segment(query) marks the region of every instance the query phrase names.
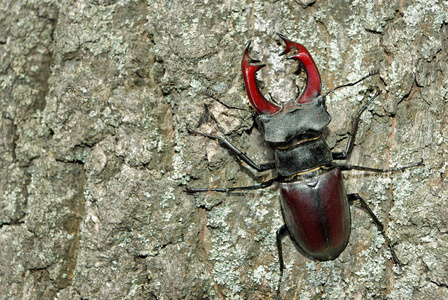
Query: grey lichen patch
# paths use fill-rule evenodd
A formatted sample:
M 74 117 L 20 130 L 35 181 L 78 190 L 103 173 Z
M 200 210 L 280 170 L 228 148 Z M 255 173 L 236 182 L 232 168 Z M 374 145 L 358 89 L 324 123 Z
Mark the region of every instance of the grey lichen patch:
M 66 287 L 71 281 L 79 248 L 79 225 L 81 221 L 81 217 L 84 213 L 84 197 L 83 192 L 85 181 L 81 166 L 76 164 L 68 166 L 64 164 L 55 162 L 52 158 L 47 156 L 46 158 L 37 160 L 32 169 L 34 170 L 28 190 L 26 217 L 22 220 L 23 225 L 19 227 L 3 228 L 2 239 L 3 257 L 13 259 L 16 263 L 3 262 L 3 266 L 20 266 L 16 268 L 5 268 L 1 276 L 20 283 L 22 276 L 28 274 L 26 281 L 34 281 L 33 288 L 36 297 L 51 297 L 58 289 Z M 19 286 L 8 287 L 2 291 L 2 295 L 21 295 L 23 291 Z M 47 279 L 38 282 L 38 277 Z M 13 247 L 6 247 L 7 244 L 16 245 Z

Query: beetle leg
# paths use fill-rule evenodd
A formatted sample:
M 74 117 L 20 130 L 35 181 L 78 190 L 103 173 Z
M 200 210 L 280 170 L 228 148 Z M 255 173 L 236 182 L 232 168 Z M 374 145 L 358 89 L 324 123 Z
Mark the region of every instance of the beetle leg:
M 389 238 L 384 230 L 384 226 L 383 225 L 376 216 L 365 201 L 359 194 L 355 193 L 356 194 L 348 194 L 347 197 L 349 202 L 352 203 L 358 199 L 363 209 L 368 213 L 372 220 L 375 224 L 380 232 L 383 236 L 390 250 L 394 264 L 399 265 L 403 265 L 401 262 L 398 258 L 392 246 L 391 242 Z
M 275 167 L 275 165 L 272 161 L 271 163 L 257 164 L 254 162 L 248 157 L 238 149 L 234 146 L 227 140 L 221 137 L 217 136 L 210 135 L 193 130 L 194 129 L 187 128 L 188 132 L 192 134 L 196 134 L 201 135 L 208 138 L 213 139 L 218 141 L 220 145 L 224 146 L 231 150 L 235 155 L 251 167 L 257 171 L 260 172 L 272 169 L 276 168 Z
M 383 173 L 401 171 L 410 168 L 417 167 L 423 164 L 423 160 L 422 158 L 419 162 L 415 163 L 415 164 L 397 168 L 389 169 L 382 169 L 366 167 L 361 166 L 349 165 L 340 165 L 339 167 L 341 171 L 354 170 L 366 171 L 371 172 Z
M 285 267 L 284 264 L 282 248 L 282 240 L 285 236 L 289 234 L 288 228 L 287 228 L 286 224 L 284 224 L 277 230 L 276 235 L 276 241 L 278 250 L 278 254 L 280 267 L 280 275 L 277 290 L 276 299 L 278 299 L 280 292 L 281 283 L 283 275 L 283 271 Z
M 235 191 L 253 190 L 266 188 L 270 186 L 276 182 L 280 181 L 282 179 L 281 175 L 266 181 L 259 184 L 248 186 L 233 187 L 227 188 L 211 188 L 199 189 L 186 187 L 186 191 L 191 193 L 202 192 L 207 192 L 211 191 L 218 192 L 227 193 Z
M 380 90 L 378 89 L 374 96 L 362 107 L 356 116 L 353 120 L 352 128 L 350 134 L 348 143 L 344 152 L 338 152 L 332 153 L 333 159 L 338 160 L 343 160 L 347 159 L 350 155 L 352 151 L 354 146 L 355 138 L 357 131 L 360 118 L 362 114 L 367 108 L 376 98 L 380 93 Z

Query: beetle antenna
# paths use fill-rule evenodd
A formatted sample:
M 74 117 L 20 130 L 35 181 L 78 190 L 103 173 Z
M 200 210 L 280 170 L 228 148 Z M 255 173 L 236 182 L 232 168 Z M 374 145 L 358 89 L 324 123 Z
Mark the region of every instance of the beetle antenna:
M 379 69 L 375 69 L 377 70 L 370 71 L 369 74 L 354 82 L 353 82 L 338 86 L 334 88 L 325 94 L 324 97 L 325 97 L 336 90 L 340 88 L 351 86 L 353 86 L 359 83 L 372 76 L 379 74 Z
M 204 104 L 204 111 L 199 120 L 196 126 L 196 128 L 199 128 L 202 124 L 207 123 L 209 119 L 211 116 L 211 114 L 207 106 L 207 105 Z
M 235 109 L 245 111 L 253 115 L 255 114 L 251 111 L 247 109 L 238 107 L 231 106 L 223 102 L 218 98 L 208 89 L 206 89 L 204 93 L 206 96 L 216 101 L 228 109 Z

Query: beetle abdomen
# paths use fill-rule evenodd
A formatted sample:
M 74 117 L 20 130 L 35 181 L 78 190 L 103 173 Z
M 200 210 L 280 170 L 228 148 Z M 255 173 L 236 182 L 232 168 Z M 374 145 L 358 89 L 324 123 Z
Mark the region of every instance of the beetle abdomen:
M 332 260 L 339 256 L 346 246 L 350 235 L 350 212 L 345 189 L 340 169 L 336 167 L 329 171 L 317 176 L 310 181 L 306 181 L 285 182 L 281 184 L 281 205 L 284 218 L 291 237 L 304 254 L 318 260 Z

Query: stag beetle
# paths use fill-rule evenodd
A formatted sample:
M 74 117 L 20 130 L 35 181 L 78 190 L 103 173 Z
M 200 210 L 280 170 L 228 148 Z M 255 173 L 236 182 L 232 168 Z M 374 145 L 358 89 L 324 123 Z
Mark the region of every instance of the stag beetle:
M 267 143 L 274 148 L 275 161 L 258 165 L 224 138 L 203 133 L 188 128 L 188 132 L 216 140 L 229 149 L 246 164 L 258 171 L 276 169 L 278 176 L 262 183 L 250 186 L 222 188 L 186 188 L 191 193 L 212 191 L 219 192 L 227 192 L 267 188 L 276 182 L 280 182 L 280 200 L 282 213 L 285 223 L 276 233 L 280 268 L 280 278 L 277 293 L 279 293 L 280 284 L 284 268 L 282 248 L 282 238 L 288 235 L 302 254 L 309 258 L 321 261 L 335 260 L 346 247 L 349 240 L 351 225 L 350 204 L 357 200 L 369 215 L 386 241 L 395 264 L 401 264 L 381 223 L 360 195 L 346 193 L 341 171 L 358 170 L 373 172 L 389 172 L 402 170 L 420 165 L 423 161 L 413 165 L 394 169 L 380 169 L 350 165 L 338 165 L 333 160 L 346 160 L 352 151 L 359 122 L 361 115 L 380 93 L 379 89 L 375 94 L 360 110 L 354 118 L 345 152 L 332 152 L 322 136 L 323 131 L 331 120 L 325 105 L 325 98 L 331 92 L 339 88 L 354 85 L 369 77 L 379 73 L 375 71 L 355 82 L 336 87 L 325 95 L 321 95 L 321 78 L 313 58 L 303 45 L 291 41 L 282 35 L 278 34 L 285 44 L 285 49 L 280 55 L 292 53 L 287 59 L 298 60 L 304 68 L 307 76 L 306 86 L 300 96 L 287 102 L 277 104 L 267 100 L 260 91 L 256 82 L 256 72 L 266 65 L 249 57 L 250 41 L 245 49 L 241 64 L 247 94 L 252 106 L 256 111 L 256 121 Z

